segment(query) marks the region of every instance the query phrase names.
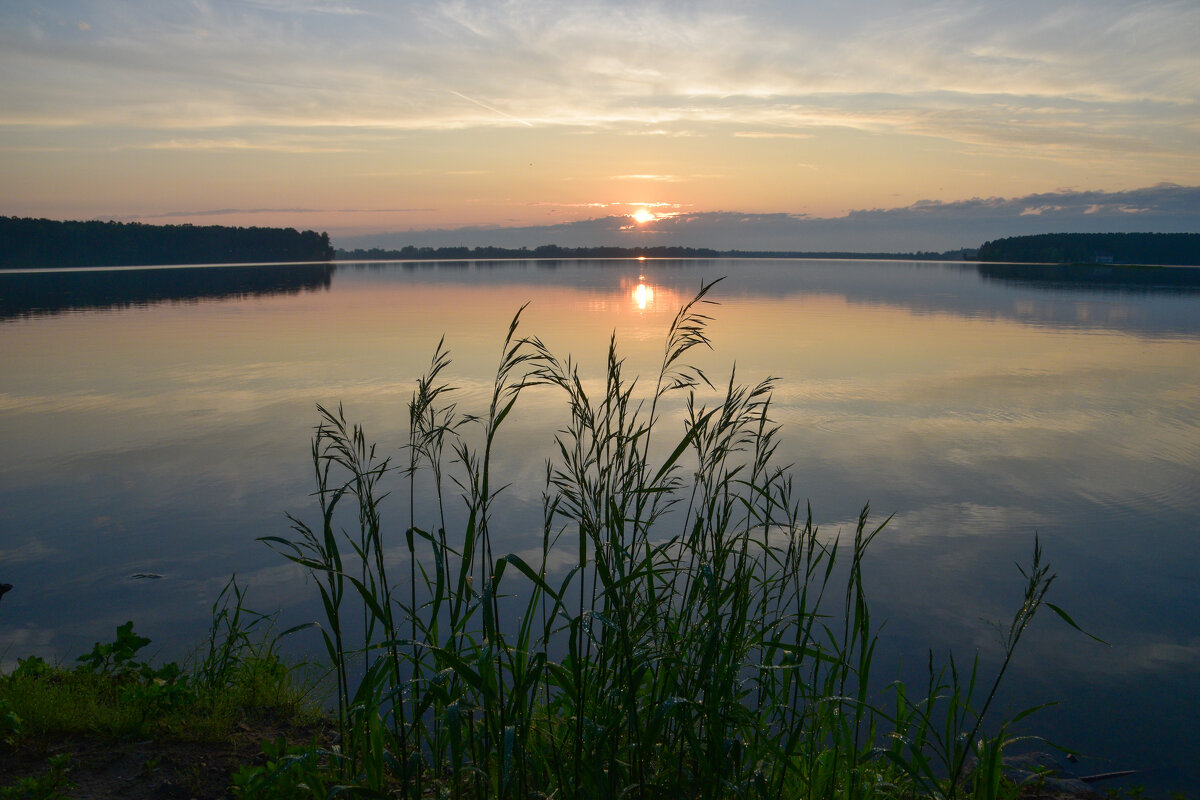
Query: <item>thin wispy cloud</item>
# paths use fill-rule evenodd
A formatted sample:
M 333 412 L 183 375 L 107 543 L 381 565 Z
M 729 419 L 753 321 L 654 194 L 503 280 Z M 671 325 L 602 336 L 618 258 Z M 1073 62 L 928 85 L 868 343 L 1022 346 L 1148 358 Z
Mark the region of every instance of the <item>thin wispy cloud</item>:
M 625 181 L 652 181 L 672 183 L 684 180 L 679 176 L 671 175 L 649 174 L 627 174 L 625 175 L 616 175 L 612 176 L 612 180 Z
M 454 95 L 462 99 L 479 106 L 495 114 L 528 127 L 533 127 L 532 123 L 501 110 L 493 106 L 454 90 L 449 90 L 450 94 Z
M 248 0 L 248 5 L 259 7 L 266 10 L 287 14 L 305 13 L 318 14 L 349 15 L 361 15 L 369 13 L 349 2 L 307 2 L 303 0 Z
M 607 208 L 616 205 L 622 205 L 615 203 L 600 202 L 580 203 L 545 201 L 537 201 L 528 204 L 532 206 L 549 206 L 565 208 Z
M 814 138 L 812 133 L 783 132 L 779 131 L 736 131 L 733 135 L 738 138 L 757 139 L 810 139 Z
M 339 153 L 350 152 L 356 148 L 324 144 L 307 144 L 294 142 L 268 141 L 251 141 L 243 139 L 214 139 L 193 138 L 189 139 L 172 139 L 147 143 L 139 146 L 151 150 L 221 151 L 251 150 L 293 153 Z

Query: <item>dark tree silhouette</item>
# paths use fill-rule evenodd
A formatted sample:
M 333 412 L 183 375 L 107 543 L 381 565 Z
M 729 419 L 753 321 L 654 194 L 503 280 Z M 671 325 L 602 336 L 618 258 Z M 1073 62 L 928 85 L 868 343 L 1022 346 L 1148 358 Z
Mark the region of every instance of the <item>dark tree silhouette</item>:
M 978 258 L 983 261 L 1093 264 L 1100 263 L 1161 265 L 1200 265 L 1200 233 L 1061 233 L 1011 237 L 987 242 L 978 250 Z
M 327 261 L 333 259 L 334 252 L 327 233 L 277 228 L 173 225 L 88 221 L 63 221 L 0 216 L 0 267 L 18 268 L 31 267 L 137 266 L 183 264 Z
M 769 251 L 721 250 L 678 246 L 647 246 L 625 247 L 613 246 L 565 247 L 554 244 L 547 244 L 532 248 L 505 248 L 493 246 L 419 247 L 409 245 L 398 249 L 373 248 L 348 250 L 338 249 L 335 257 L 339 260 L 365 261 L 370 260 L 501 259 L 543 259 L 588 258 L 623 259 L 640 257 L 658 258 L 862 258 L 908 260 L 962 260 L 966 251 L 926 252 Z

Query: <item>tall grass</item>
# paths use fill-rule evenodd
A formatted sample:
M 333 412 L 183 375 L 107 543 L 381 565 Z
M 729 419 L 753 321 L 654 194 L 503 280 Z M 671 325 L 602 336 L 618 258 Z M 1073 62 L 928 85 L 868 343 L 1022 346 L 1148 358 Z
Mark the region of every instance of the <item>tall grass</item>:
M 784 797 L 821 798 L 998 796 L 1000 753 L 1011 738 L 1009 720 L 988 732 L 992 699 L 1021 637 L 1054 581 L 1036 546 L 1023 600 L 1005 643 L 1004 665 L 991 680 L 932 663 L 924 697 L 916 699 L 899 683 L 883 694 L 872 672 L 876 641 L 862 570 L 864 552 L 883 528 L 863 508 L 852 536 L 820 536 L 786 469 L 776 463 L 779 427 L 771 420 L 772 379 L 745 386 L 732 373 L 719 390 L 688 358 L 691 349 L 711 347 L 707 334 L 710 282 L 680 311 L 668 331 L 659 372 L 647 397 L 627 375 L 614 338 L 609 345 L 602 392 L 591 392 L 572 359 L 558 357 L 537 338 L 519 336 L 519 311 L 504 337 L 489 405 L 479 417 L 460 413 L 443 375 L 452 363 L 441 342 L 410 400 L 407 456 L 397 468 L 343 412 L 321 408 L 312 453 L 320 520 L 313 526 L 293 517 L 293 535 L 263 540 L 313 574 L 325 611 L 319 626 L 335 690 L 340 747 L 324 755 L 339 784 L 402 797 Z M 540 554 L 529 559 L 495 549 L 506 521 L 492 512 L 502 487 L 493 467 L 497 437 L 524 391 L 550 386 L 570 410 L 545 466 Z M 466 512 L 462 530 L 446 531 L 448 498 L 458 498 Z M 437 505 L 431 520 L 417 519 L 417 487 Z M 400 554 L 409 558 L 405 585 L 387 571 Z M 395 495 L 407 498 L 408 513 L 395 508 Z M 667 408 L 684 422 L 676 434 Z

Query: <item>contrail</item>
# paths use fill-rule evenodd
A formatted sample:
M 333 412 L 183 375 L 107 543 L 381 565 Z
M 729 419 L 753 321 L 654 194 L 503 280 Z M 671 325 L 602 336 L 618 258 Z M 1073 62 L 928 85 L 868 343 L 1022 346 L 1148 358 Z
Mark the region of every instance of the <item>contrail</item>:
M 514 116 L 478 100 L 474 99 L 454 90 L 447 90 L 452 94 L 492 112 L 530 127 L 535 127 L 532 123 Z

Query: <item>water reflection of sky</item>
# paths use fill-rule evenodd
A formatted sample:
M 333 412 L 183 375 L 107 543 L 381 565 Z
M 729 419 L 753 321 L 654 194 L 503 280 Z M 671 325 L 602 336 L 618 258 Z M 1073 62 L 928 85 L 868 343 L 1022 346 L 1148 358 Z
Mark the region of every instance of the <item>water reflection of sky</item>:
M 289 623 L 314 612 L 311 588 L 253 539 L 287 531 L 283 511 L 310 511 L 308 447 L 317 403 L 344 405 L 390 453 L 399 454 L 406 429 L 405 402 L 443 332 L 455 363 L 451 370 L 463 410 L 483 411 L 506 326 L 524 302 L 521 329 L 577 360 L 588 391 L 599 391 L 610 335 L 647 392 L 671 317 L 704 281 L 729 276 L 713 290 L 713 352 L 696 352 L 700 364 L 719 387 L 734 367 L 743 383 L 779 376 L 774 415 L 785 428 L 781 452 L 829 536 L 846 529 L 868 499 L 878 518 L 896 514 L 868 564 L 879 619 L 888 618 L 883 648 L 919 666 L 925 647 L 994 654 L 994 634 L 984 621 L 1008 617 L 1035 530 L 1057 570 L 1056 600 L 1113 646 L 1098 646 L 1044 620 L 1015 667 L 1025 679 L 1009 700 L 1065 700 L 1042 723 L 1067 743 L 1120 760 L 1185 762 L 1197 740 L 1179 710 L 1200 688 L 1200 295 L 1189 289 L 987 277 L 974 266 L 864 262 L 642 262 L 337 266 L 328 282 L 236 277 L 245 291 L 218 286 L 209 297 L 191 281 L 187 298 L 164 297 L 155 284 L 127 303 L 109 287 L 91 305 L 83 291 L 55 301 L 33 291 L 45 314 L 9 313 L 0 325 L 0 435 L 9 456 L 0 468 L 0 579 L 18 586 L 0 605 L 0 636 L 6 660 L 35 651 L 69 658 L 129 617 L 169 653 L 199 638 L 215 591 L 236 570 L 264 605 L 283 607 Z M 502 437 L 496 469 L 513 484 L 503 497 L 503 546 L 520 551 L 539 530 L 541 481 L 553 431 L 563 422 L 562 399 L 543 388 L 526 395 Z M 679 405 L 666 404 L 665 430 L 681 431 Z M 137 572 L 163 574 L 161 580 L 129 580 Z

